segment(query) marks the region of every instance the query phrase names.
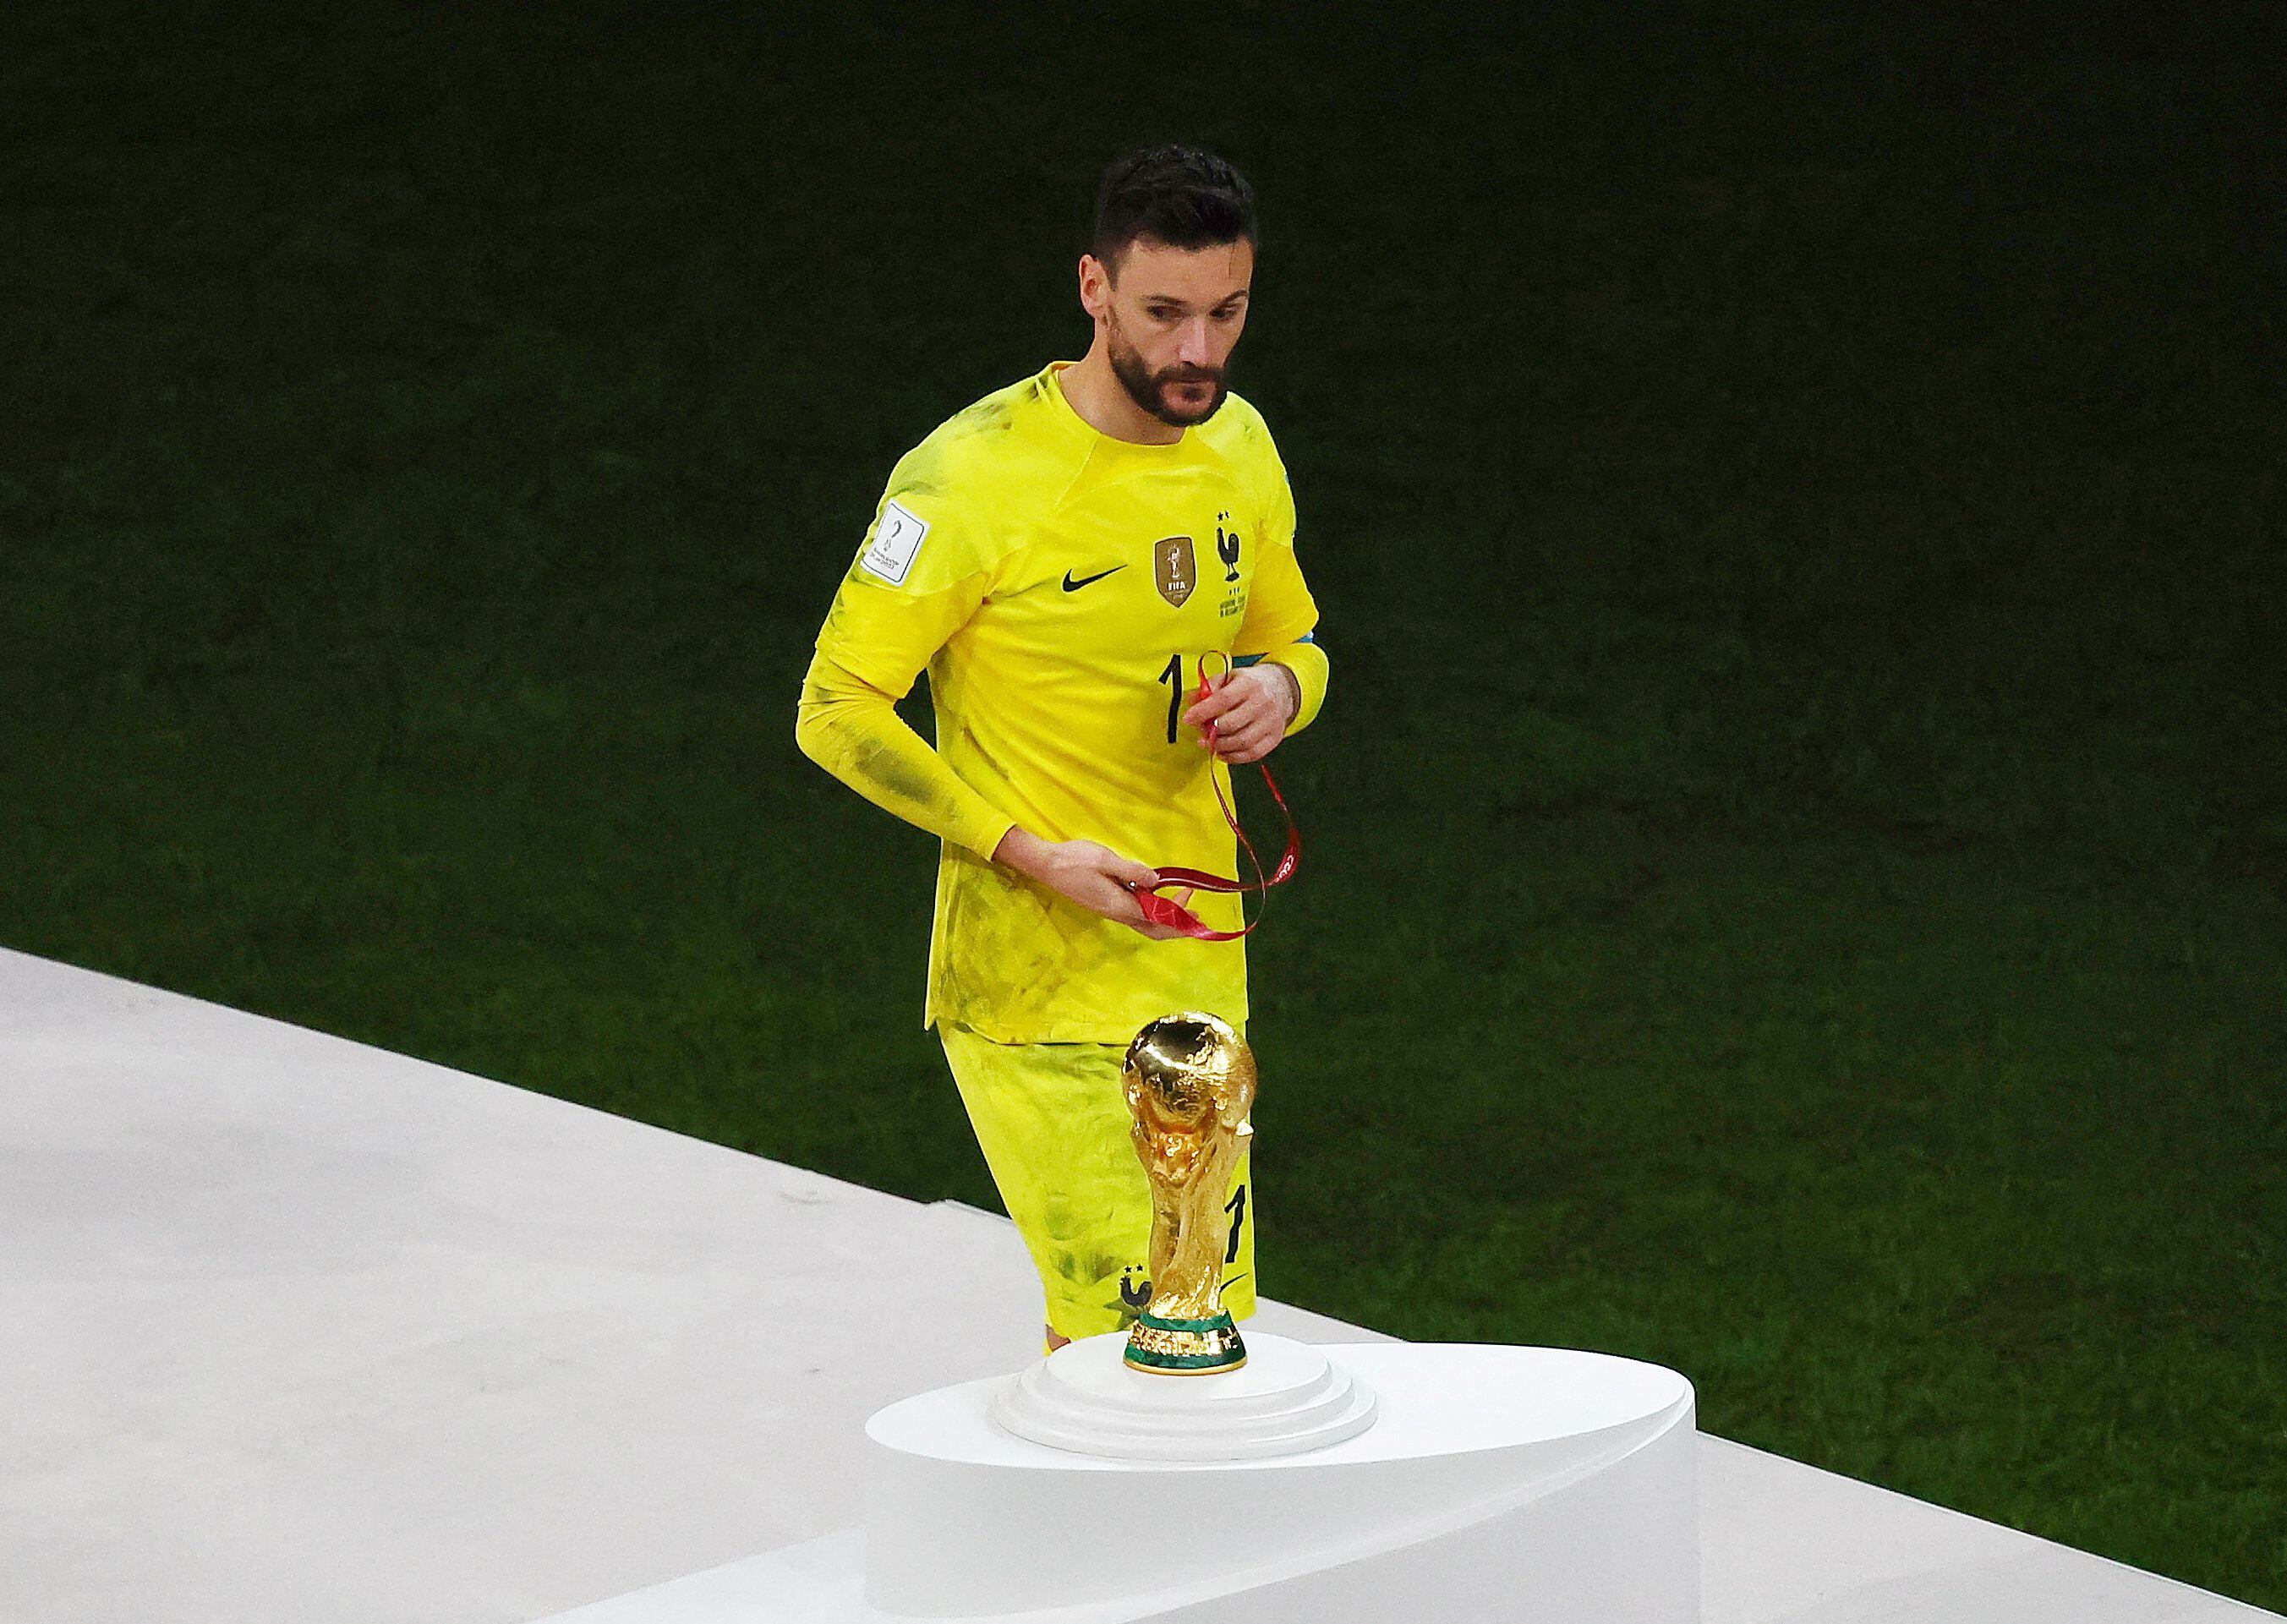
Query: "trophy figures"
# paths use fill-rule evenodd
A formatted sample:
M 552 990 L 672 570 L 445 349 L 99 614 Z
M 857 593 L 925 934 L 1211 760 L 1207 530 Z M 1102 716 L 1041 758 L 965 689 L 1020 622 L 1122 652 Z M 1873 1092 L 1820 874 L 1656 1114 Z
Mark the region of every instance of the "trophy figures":
M 1141 1030 L 1128 1049 L 1122 1066 L 1125 1097 L 1135 1120 L 1132 1139 L 1151 1188 L 1154 1216 L 1147 1256 L 1152 1293 L 1130 1333 L 1123 1361 L 1135 1369 L 1166 1374 L 1207 1374 L 1231 1370 L 1245 1364 L 1247 1353 L 1235 1322 L 1221 1303 L 1221 1280 L 1225 1248 L 1223 1216 L 1231 1182 L 1253 1131 L 1249 1119 L 1256 1091 L 1256 1068 L 1247 1046 L 1227 1023 L 1212 1014 L 1187 1011 L 1156 1018 Z

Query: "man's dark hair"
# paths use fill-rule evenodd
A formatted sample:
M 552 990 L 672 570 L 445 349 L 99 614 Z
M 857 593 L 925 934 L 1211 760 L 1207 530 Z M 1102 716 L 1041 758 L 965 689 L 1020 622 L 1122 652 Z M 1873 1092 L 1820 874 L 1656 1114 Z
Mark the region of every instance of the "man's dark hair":
M 1091 252 L 1116 279 L 1120 260 L 1136 240 L 1146 239 L 1191 251 L 1242 240 L 1258 244 L 1254 191 L 1229 162 L 1199 148 L 1168 143 L 1132 152 L 1112 162 L 1100 183 Z

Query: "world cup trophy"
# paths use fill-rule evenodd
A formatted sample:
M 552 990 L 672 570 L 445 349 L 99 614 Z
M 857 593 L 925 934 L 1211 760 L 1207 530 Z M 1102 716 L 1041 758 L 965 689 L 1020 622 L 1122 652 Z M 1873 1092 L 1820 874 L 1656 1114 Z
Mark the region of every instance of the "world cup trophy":
M 1250 1116 L 1256 1092 L 1256 1068 L 1248 1047 L 1230 1025 L 1211 1013 L 1186 1011 L 1155 1018 L 1140 1031 L 1126 1050 L 1122 1070 L 1125 1097 L 1135 1121 L 1132 1139 L 1151 1189 L 1153 1218 L 1148 1252 L 1151 1294 L 1131 1329 L 1124 1359 L 1131 1368 L 1163 1374 L 1196 1374 L 1233 1370 L 1245 1364 L 1247 1353 L 1234 1320 L 1221 1303 L 1221 1284 L 1225 1249 L 1223 1217 L 1231 1183 L 1252 1135 Z

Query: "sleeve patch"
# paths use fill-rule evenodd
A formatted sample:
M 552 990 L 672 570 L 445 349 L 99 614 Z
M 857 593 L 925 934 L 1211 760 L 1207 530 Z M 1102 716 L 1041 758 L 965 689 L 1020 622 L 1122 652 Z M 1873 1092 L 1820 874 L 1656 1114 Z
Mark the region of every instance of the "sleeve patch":
M 920 547 L 930 528 L 930 524 L 892 499 L 885 504 L 873 539 L 860 557 L 860 564 L 868 572 L 891 584 L 901 584 L 906 579 Z

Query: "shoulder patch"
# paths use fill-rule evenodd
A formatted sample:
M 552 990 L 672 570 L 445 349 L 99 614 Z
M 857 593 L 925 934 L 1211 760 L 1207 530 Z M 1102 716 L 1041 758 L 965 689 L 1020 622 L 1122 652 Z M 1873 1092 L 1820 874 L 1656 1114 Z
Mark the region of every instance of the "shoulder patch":
M 859 563 L 867 571 L 890 584 L 902 584 L 930 528 L 929 523 L 892 499 L 885 504 L 873 540 L 860 556 Z

